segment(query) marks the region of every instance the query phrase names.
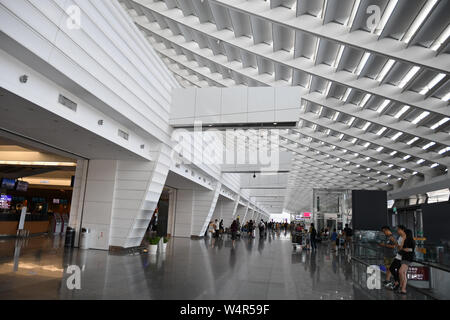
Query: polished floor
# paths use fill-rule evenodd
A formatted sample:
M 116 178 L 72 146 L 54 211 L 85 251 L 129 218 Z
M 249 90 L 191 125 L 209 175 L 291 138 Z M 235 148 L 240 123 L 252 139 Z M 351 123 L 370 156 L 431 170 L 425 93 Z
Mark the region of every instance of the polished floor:
M 172 238 L 165 253 L 154 255 L 139 253 L 116 254 L 98 250 L 65 249 L 61 237 L 37 237 L 24 240 L 9 239 L 0 241 L 0 299 L 187 299 L 191 300 L 220 299 L 233 300 L 250 299 L 321 299 L 325 300 L 372 299 L 427 299 L 423 295 L 410 289 L 407 296 L 401 296 L 385 289 L 369 290 L 366 285 L 366 267 L 352 260 L 347 253 L 332 253 L 326 244 L 321 244 L 316 252 L 293 252 L 289 234 L 280 233 L 263 239 L 242 239 L 236 242 L 235 249 L 227 238 L 212 241 L 211 239 L 194 240 L 183 238 Z M 78 265 L 81 270 L 81 289 L 68 289 L 67 280 L 70 275 L 66 272 L 69 265 Z

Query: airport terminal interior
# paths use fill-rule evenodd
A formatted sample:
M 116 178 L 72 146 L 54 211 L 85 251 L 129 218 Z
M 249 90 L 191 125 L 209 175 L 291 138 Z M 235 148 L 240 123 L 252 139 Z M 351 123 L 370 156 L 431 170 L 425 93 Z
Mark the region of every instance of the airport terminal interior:
M 49 300 L 124 299 L 143 300 L 450 300 L 450 37 L 450 0 L 0 0 L 0 300 L 44 299 Z

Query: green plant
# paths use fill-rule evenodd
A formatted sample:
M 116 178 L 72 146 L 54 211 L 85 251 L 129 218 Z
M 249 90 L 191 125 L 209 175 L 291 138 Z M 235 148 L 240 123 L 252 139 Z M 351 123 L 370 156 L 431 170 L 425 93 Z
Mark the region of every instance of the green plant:
M 151 237 L 153 238 L 149 238 L 149 244 L 152 245 L 158 245 L 159 241 L 160 241 L 160 237 Z
M 167 238 L 169 237 L 164 237 L 163 239 L 163 243 L 167 243 L 169 239 Z

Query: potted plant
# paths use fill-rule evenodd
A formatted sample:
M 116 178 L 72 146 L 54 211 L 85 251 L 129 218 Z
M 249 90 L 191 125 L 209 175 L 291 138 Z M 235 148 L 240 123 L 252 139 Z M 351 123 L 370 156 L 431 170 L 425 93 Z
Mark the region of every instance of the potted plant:
M 149 253 L 152 254 L 156 254 L 157 252 L 158 244 L 160 241 L 160 237 L 152 237 L 150 238 L 149 239 Z
M 168 241 L 168 238 L 167 237 L 163 237 L 163 243 L 161 248 L 163 253 L 164 251 L 165 253 L 167 245 Z

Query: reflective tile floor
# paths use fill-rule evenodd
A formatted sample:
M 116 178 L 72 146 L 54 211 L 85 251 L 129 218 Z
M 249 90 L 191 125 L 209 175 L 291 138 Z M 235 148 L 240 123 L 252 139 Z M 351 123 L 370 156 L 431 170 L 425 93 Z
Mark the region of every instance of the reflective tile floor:
M 283 233 L 262 239 L 242 239 L 236 242 L 235 249 L 227 238 L 213 241 L 210 239 L 192 240 L 185 238 L 173 238 L 169 243 L 166 253 L 154 255 L 145 254 L 116 254 L 98 250 L 65 249 L 63 238 L 42 236 L 23 240 L 9 239 L 0 241 L 0 299 L 201 299 L 224 299 L 228 300 L 255 299 L 337 299 L 341 300 L 354 299 L 425 299 L 427 298 L 410 288 L 407 296 L 401 296 L 385 289 L 377 290 L 368 290 L 366 284 L 366 266 L 360 264 L 351 259 L 349 254 L 341 253 L 331 253 L 327 244 L 321 244 L 316 252 L 294 252 L 289 236 Z M 81 270 L 81 289 L 68 290 L 67 281 L 70 274 L 66 272 L 69 265 L 78 265 Z

